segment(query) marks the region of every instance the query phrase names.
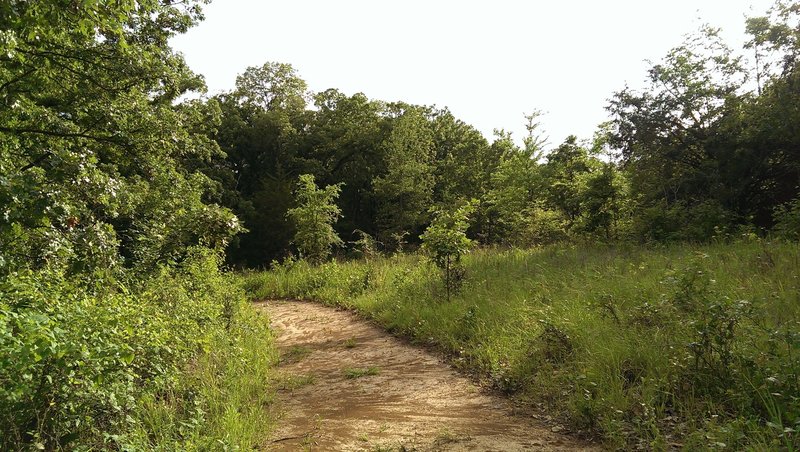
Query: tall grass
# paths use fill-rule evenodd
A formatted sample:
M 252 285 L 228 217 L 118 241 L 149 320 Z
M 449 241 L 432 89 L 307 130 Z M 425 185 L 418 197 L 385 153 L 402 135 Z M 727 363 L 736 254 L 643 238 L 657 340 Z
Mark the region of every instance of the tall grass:
M 441 276 L 424 258 L 414 255 L 312 266 L 302 262 L 289 262 L 269 272 L 245 274 L 244 285 L 251 296 L 259 298 L 282 297 L 311 299 L 359 311 L 395 333 L 438 347 L 452 355 L 454 364 L 482 375 L 498 388 L 557 413 L 577 428 L 599 435 L 612 447 L 661 449 L 680 445 L 688 449 L 717 448 L 797 448 L 800 443 L 794 430 L 800 426 L 800 250 L 797 243 L 754 241 L 734 244 L 688 245 L 649 249 L 631 246 L 595 247 L 553 247 L 530 250 L 479 250 L 466 257 L 467 283 L 451 302 L 446 302 Z
M 265 314 L 247 304 L 239 307 L 228 331 L 217 331 L 207 348 L 181 376 L 170 393 L 157 395 L 145 394 L 138 402 L 137 418 L 141 419 L 137 427 L 120 441 L 124 447 L 137 450 L 248 450 L 264 448 L 274 425 L 274 400 L 275 392 L 273 367 L 277 364 L 278 356 Z

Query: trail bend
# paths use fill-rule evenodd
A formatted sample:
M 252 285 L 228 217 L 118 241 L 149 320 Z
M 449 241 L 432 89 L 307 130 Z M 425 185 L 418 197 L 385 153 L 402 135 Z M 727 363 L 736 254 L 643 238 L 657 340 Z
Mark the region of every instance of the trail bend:
M 550 451 L 597 450 L 594 446 L 552 431 L 552 427 L 532 417 L 516 414 L 510 401 L 500 396 L 488 393 L 426 350 L 407 344 L 351 313 L 309 302 L 291 301 L 268 301 L 259 304 L 269 314 L 281 355 L 279 402 L 281 413 L 269 450 L 282 451 L 310 450 L 315 451 L 377 451 L 400 450 L 433 451 L 508 451 L 539 450 Z

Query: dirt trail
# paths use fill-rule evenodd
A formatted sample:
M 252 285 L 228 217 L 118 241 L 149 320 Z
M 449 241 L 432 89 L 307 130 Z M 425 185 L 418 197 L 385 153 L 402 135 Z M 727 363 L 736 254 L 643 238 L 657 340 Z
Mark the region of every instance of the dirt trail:
M 350 313 L 307 302 L 270 301 L 263 304 L 277 333 L 277 343 L 282 355 L 280 402 L 283 411 L 269 450 L 312 450 L 316 451 L 399 450 L 509 451 L 526 450 L 594 450 L 592 446 L 552 432 L 551 428 L 531 418 L 515 415 L 508 400 L 484 392 L 468 379 L 460 375 L 430 353 L 406 344 Z

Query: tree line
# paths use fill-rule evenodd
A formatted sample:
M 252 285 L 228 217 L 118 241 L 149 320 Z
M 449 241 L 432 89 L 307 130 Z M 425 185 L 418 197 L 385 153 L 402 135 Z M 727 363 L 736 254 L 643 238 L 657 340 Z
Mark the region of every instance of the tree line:
M 736 52 L 724 43 L 715 28 L 703 27 L 649 68 L 643 89 L 624 88 L 612 95 L 606 107 L 611 117 L 588 141 L 572 136 L 548 150 L 537 111 L 526 117 L 528 133 L 519 146 L 506 131 L 498 130 L 490 141 L 445 108 L 368 99 L 362 92 L 349 96 L 335 89 L 312 93 L 292 65 L 272 62 L 246 69 L 236 80 L 236 88 L 207 101 L 219 106 L 222 121 L 211 136 L 224 153 L 198 163 L 196 168 L 217 182 L 208 199 L 233 210 L 248 231 L 236 237 L 228 249 L 229 260 L 237 265 L 260 266 L 298 252 L 293 243 L 296 225 L 286 214 L 297 205 L 294 189 L 301 174 L 313 175 L 318 184 L 338 187 L 341 217 L 335 225 L 336 233 L 347 243 L 366 233 L 385 251 L 416 247 L 434 209 L 451 209 L 477 199 L 468 234 L 482 244 L 524 246 L 579 240 L 655 242 L 706 241 L 714 237 L 775 232 L 796 236 L 800 177 L 798 61 L 798 4 L 778 1 L 767 16 L 746 19 L 749 42 Z

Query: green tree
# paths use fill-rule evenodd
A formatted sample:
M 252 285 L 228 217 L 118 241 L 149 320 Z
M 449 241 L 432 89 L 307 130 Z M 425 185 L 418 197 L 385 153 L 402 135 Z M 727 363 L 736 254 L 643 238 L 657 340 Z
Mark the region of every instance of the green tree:
M 490 176 L 489 188 L 481 204 L 483 208 L 478 211 L 478 217 L 484 217 L 485 241 L 490 242 L 504 242 L 519 245 L 530 245 L 528 234 L 534 215 L 530 210 L 544 199 L 545 189 L 544 173 L 539 161 L 544 153 L 547 139 L 540 130 L 541 125 L 538 119 L 542 114 L 539 110 L 525 116 L 528 134 L 523 139 L 522 149 L 514 143 L 510 134 L 500 130 L 495 130 L 496 140 L 492 143 L 493 153 L 499 156 L 499 163 Z
M 614 118 L 608 144 L 619 151 L 630 181 L 633 198 L 639 200 L 638 211 L 650 211 L 666 225 L 678 225 L 681 218 L 663 219 L 663 213 L 697 210 L 691 217 L 707 224 L 707 213 L 714 211 L 723 229 L 733 213 L 740 209 L 742 180 L 732 175 L 744 168 L 735 168 L 740 147 L 732 143 L 739 134 L 736 130 L 724 130 L 727 119 L 740 115 L 743 100 L 739 93 L 746 75 L 742 68 L 741 59 L 719 39 L 718 30 L 705 27 L 700 33 L 688 37 L 683 44 L 671 50 L 661 62 L 653 65 L 648 72 L 648 88 L 640 93 L 625 89 L 614 96 L 608 108 Z M 641 231 L 657 230 L 643 223 Z M 715 231 L 714 227 L 704 226 L 696 230 Z
M 0 1 L 0 156 L 0 208 L 4 219 L 0 224 L 0 252 L 4 257 L 6 270 L 18 266 L 62 265 L 74 271 L 108 270 L 116 265 L 151 267 L 181 259 L 189 245 L 223 246 L 240 228 L 230 211 L 205 202 L 204 195 L 209 187 L 208 179 L 183 165 L 190 158 L 206 161 L 220 151 L 209 135 L 218 122 L 219 111 L 216 102 L 178 101 L 183 94 L 204 89 L 202 82 L 168 46 L 168 38 L 187 29 L 200 18 L 200 1 L 170 2 L 148 0 L 137 2 L 30 2 Z
M 295 194 L 298 206 L 290 209 L 287 214 L 295 224 L 296 230 L 294 241 L 302 257 L 307 259 L 313 263 L 320 263 L 329 257 L 332 247 L 343 245 L 342 241 L 332 226 L 342 214 L 336 203 L 342 185 L 338 184 L 326 186 L 323 190 L 318 188 L 313 175 L 305 174 L 300 176 Z
M 195 415 L 205 404 L 201 390 L 184 374 L 225 330 L 242 298 L 217 271 L 217 254 L 240 228 L 233 213 L 208 201 L 213 183 L 196 168 L 220 153 L 210 136 L 218 123 L 219 107 L 216 101 L 180 101 L 204 90 L 202 79 L 191 72 L 181 57 L 170 49 L 167 40 L 199 20 L 202 1 L 0 1 L 0 257 L 0 444 L 0 450 L 73 450 L 138 448 L 130 443 L 132 430 L 153 428 L 141 419 L 147 404 L 139 402 L 171 399 L 163 414 L 182 425 L 204 421 Z M 178 449 L 181 440 L 164 429 L 154 436 L 144 433 L 141 448 L 159 448 L 151 439 Z
M 396 105 L 397 117 L 391 121 L 391 132 L 384 143 L 387 172 L 374 180 L 375 197 L 379 200 L 378 220 L 384 240 L 394 234 L 400 234 L 404 232 L 417 233 L 427 218 L 427 209 L 431 206 L 434 181 L 433 152 L 433 137 L 429 122 L 420 108 L 403 105 Z
M 237 77 L 235 96 L 246 104 L 268 111 L 280 110 L 301 111 L 305 110 L 308 88 L 306 82 L 298 76 L 297 72 L 290 64 L 273 62 L 268 62 L 260 66 L 253 66 L 249 67 Z
M 303 168 L 300 153 L 305 130 L 309 125 L 311 114 L 306 108 L 306 84 L 290 65 L 268 62 L 261 66 L 248 68 L 238 77 L 235 90 L 215 97 L 221 108 L 221 124 L 212 135 L 224 153 L 208 162 L 196 162 L 198 168 L 217 182 L 216 189 L 211 198 L 233 210 L 247 228 L 247 232 L 234 239 L 227 251 L 229 262 L 239 265 L 259 266 L 277 258 L 288 249 L 294 230 L 285 214 L 292 204 L 292 188 L 297 175 L 302 172 L 313 172 Z
M 582 212 L 583 194 L 587 176 L 596 162 L 590 159 L 587 149 L 578 143 L 576 136 L 570 136 L 559 146 L 547 156 L 547 162 L 544 168 L 546 181 L 548 186 L 547 193 L 548 204 L 553 208 L 563 213 L 569 221 L 570 228 L 578 220 Z
M 625 209 L 625 203 L 630 200 L 627 196 L 627 186 L 622 175 L 613 163 L 603 163 L 599 170 L 595 170 L 588 177 L 582 195 L 582 207 L 584 218 L 584 229 L 588 232 L 594 233 L 602 231 L 607 239 L 611 239 Z
M 447 109 L 433 111 L 432 125 L 434 133 L 435 165 L 434 203 L 445 206 L 472 198 L 481 199 L 489 188 L 491 175 L 499 163 L 501 156 L 497 153 L 498 148 L 492 148 L 482 134 L 473 127 L 458 119 Z
M 376 177 L 385 171 L 385 150 L 383 144 L 389 127 L 385 114 L 386 105 L 382 102 L 371 100 L 361 92 L 348 97 L 334 88 L 315 94 L 315 110 L 309 122 L 307 132 L 303 138 L 299 156 L 302 162 L 301 171 L 314 174 L 327 183 L 344 183 L 339 202 L 344 217 L 337 227 L 341 235 L 351 235 L 353 230 L 360 230 L 377 236 L 377 211 L 379 204 L 374 196 L 373 185 Z

